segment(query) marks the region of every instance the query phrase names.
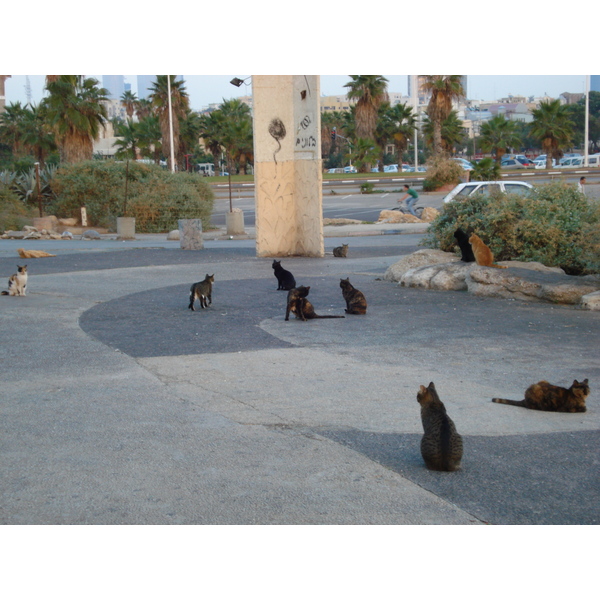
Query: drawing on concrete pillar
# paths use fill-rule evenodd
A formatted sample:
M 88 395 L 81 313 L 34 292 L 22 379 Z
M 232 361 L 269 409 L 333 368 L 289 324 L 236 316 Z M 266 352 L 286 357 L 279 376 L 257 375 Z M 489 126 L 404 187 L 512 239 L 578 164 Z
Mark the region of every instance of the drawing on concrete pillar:
M 278 147 L 273 154 L 273 158 L 275 163 L 277 164 L 276 158 L 276 154 L 281 150 L 281 145 L 280 140 L 284 139 L 286 135 L 286 129 L 282 121 L 278 118 L 274 118 L 271 122 L 268 129 L 269 133 L 278 143 Z

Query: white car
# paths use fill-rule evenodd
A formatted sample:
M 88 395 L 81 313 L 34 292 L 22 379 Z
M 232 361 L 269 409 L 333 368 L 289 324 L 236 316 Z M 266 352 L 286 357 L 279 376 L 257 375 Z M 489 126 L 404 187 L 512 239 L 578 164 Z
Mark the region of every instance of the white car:
M 387 165 L 383 167 L 384 172 L 392 172 L 397 173 L 398 171 L 398 164 L 394 164 L 390 165 Z
M 545 169 L 546 167 L 546 155 L 540 155 L 534 160 L 534 164 L 536 169 Z M 553 169 L 556 165 L 556 160 L 552 158 L 552 167 Z
M 566 168 L 579 167 L 583 166 L 584 158 L 580 156 L 575 157 L 565 157 L 560 160 L 556 168 Z
M 357 173 L 357 171 L 356 167 L 352 166 L 346 166 L 348 167 L 344 167 L 344 173 Z
M 527 182 L 519 181 L 473 181 L 459 184 L 444 197 L 443 202 L 447 203 L 456 199 L 461 199 L 469 196 L 475 193 L 482 194 L 486 194 L 494 191 L 498 191 L 506 193 L 526 195 L 534 187 Z
M 456 157 L 451 159 L 452 160 L 457 162 L 462 166 L 464 170 L 473 170 L 474 167 L 473 167 L 472 163 L 471 163 L 465 159 Z

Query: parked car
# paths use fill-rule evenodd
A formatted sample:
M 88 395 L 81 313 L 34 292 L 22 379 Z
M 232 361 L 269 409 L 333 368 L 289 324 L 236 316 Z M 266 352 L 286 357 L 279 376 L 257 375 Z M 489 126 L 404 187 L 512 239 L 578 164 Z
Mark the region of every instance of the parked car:
M 579 167 L 583 166 L 584 159 L 580 156 L 575 157 L 563 157 L 559 162 L 556 168 L 568 168 Z
M 357 171 L 356 167 L 352 166 L 347 166 L 345 167 L 344 168 L 344 173 L 357 173 Z
M 540 155 L 534 160 L 535 168 L 538 169 L 545 169 L 546 167 L 546 155 Z M 553 169 L 556 165 L 556 160 L 552 158 L 552 167 Z
M 384 166 L 384 172 L 392 172 L 396 173 L 399 171 L 399 167 L 398 164 L 391 164 L 393 165 L 388 165 Z
M 520 162 L 527 168 L 534 168 L 535 166 L 534 161 L 524 156 L 517 156 L 514 158 Z
M 475 193 L 482 194 L 486 194 L 495 191 L 500 191 L 506 193 L 526 195 L 533 187 L 530 183 L 521 181 L 473 181 L 459 184 L 444 197 L 443 202 L 447 203 L 456 199 L 461 199 L 469 196 Z
M 600 154 L 594 154 L 588 156 L 588 166 L 591 167 L 599 167 L 600 165 Z
M 464 170 L 473 170 L 474 167 L 473 167 L 472 163 L 471 163 L 465 159 L 457 157 L 455 157 L 451 159 L 453 160 L 460 163 Z
M 517 159 L 515 158 L 510 158 L 508 159 L 503 159 L 501 162 L 501 168 L 506 169 L 524 169 L 527 167 Z

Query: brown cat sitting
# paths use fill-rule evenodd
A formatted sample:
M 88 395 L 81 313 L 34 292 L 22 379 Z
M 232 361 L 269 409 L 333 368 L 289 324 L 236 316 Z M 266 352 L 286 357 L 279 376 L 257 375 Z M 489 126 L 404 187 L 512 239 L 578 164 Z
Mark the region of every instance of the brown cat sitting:
M 463 453 L 463 446 L 462 437 L 458 433 L 454 423 L 447 414 L 445 407 L 438 395 L 433 382 L 427 387 L 421 385 L 416 398 L 421 406 L 421 416 L 424 432 L 421 442 L 421 453 L 428 469 L 442 471 L 454 471 L 459 468 Z
M 535 410 L 559 412 L 586 412 L 586 408 L 585 401 L 590 392 L 587 378 L 580 382 L 575 379 L 569 389 L 553 385 L 545 381 L 541 381 L 528 387 L 526 391 L 524 400 L 518 401 L 493 397 L 492 402 L 504 404 L 513 405 Z
M 367 303 L 364 294 L 350 283 L 349 278 L 344 279 L 340 279 L 340 286 L 344 300 L 346 301 L 346 307 L 345 312 L 348 314 L 366 314 L 367 310 Z
M 488 246 L 483 242 L 479 236 L 474 233 L 472 233 L 469 239 L 476 261 L 478 265 L 496 268 L 507 268 L 509 267 L 494 264 L 494 257 L 492 252 Z
M 299 319 L 305 321 L 311 319 L 345 318 L 343 315 L 332 315 L 322 316 L 315 313 L 313 305 L 310 302 L 306 297 L 310 291 L 310 286 L 301 286 L 291 289 L 288 293 L 286 311 L 285 321 L 288 321 L 290 312 L 294 314 Z

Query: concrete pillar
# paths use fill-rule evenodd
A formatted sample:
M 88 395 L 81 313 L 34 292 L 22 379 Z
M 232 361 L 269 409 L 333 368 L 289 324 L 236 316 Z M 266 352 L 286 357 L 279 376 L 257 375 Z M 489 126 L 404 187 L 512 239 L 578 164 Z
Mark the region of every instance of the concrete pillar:
M 319 76 L 289 75 L 284 76 L 252 75 L 253 99 L 256 220 L 256 247 L 258 257 L 303 256 L 324 257 L 324 245 L 322 219 L 322 170 L 320 128 L 320 85 Z
M 201 219 L 183 219 L 178 220 L 178 224 L 180 243 L 180 248 L 186 250 L 199 250 L 204 249 L 202 233 L 203 232 Z
M 135 217 L 117 217 L 117 238 L 120 240 L 135 240 Z

